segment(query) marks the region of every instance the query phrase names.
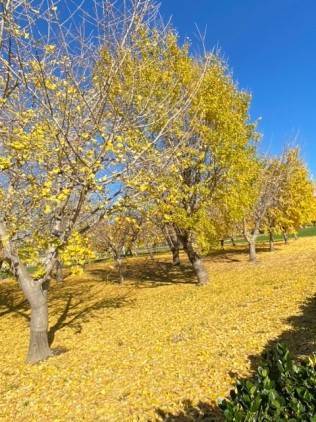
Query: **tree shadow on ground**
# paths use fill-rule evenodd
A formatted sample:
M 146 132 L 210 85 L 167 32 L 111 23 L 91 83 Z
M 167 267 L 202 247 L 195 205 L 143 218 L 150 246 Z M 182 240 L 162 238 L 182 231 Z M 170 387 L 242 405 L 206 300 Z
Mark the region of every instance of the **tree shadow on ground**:
M 287 345 L 293 358 L 297 358 L 306 357 L 316 352 L 316 294 L 315 296 L 308 298 L 300 307 L 301 314 L 289 317 L 284 321 L 292 326 L 292 327 L 285 331 L 279 336 L 269 341 L 264 348 L 263 353 L 258 356 L 249 356 L 251 362 L 251 366 L 253 370 L 257 369 L 262 359 L 262 355 L 264 355 L 274 347 L 278 343 L 283 343 Z
M 316 295 L 307 299 L 300 307 L 301 313 L 287 318 L 286 322 L 290 324 L 291 328 L 285 331 L 275 338 L 269 341 L 265 346 L 262 353 L 258 355 L 250 355 L 251 368 L 254 372 L 260 366 L 264 357 L 271 349 L 275 347 L 277 343 L 282 343 L 287 345 L 293 358 L 298 359 L 308 356 L 316 352 Z M 157 416 L 157 420 L 167 422 L 187 422 L 200 421 L 207 422 L 224 420 L 222 413 L 218 406 L 207 403 L 199 403 L 194 406 L 190 400 L 183 401 L 183 409 L 177 413 L 173 414 L 160 409 L 156 409 Z M 228 374 L 234 379 L 238 378 L 238 374 L 231 372 Z M 252 380 L 254 375 L 250 375 L 246 380 Z
M 118 308 L 129 305 L 133 302 L 128 293 L 119 295 L 114 297 L 95 298 L 88 287 L 83 284 L 79 287 L 75 284 L 66 285 L 59 285 L 57 289 L 52 289 L 49 304 L 49 316 L 50 320 L 54 320 L 57 316 L 56 322 L 50 326 L 48 333 L 49 344 L 52 345 L 57 332 L 67 327 L 71 328 L 76 333 L 80 333 L 84 324 L 88 322 L 91 318 L 97 317 L 97 313 L 102 310 L 108 308 Z M 21 296 L 19 290 L 11 284 L 7 286 L 1 286 L 0 291 L 0 317 L 12 314 L 17 317 L 23 317 L 28 323 L 30 320 L 30 308 L 27 300 L 17 300 Z
M 163 261 L 158 258 L 147 257 L 141 260 L 137 260 L 138 257 L 133 257 L 133 259 L 127 259 L 122 265 L 123 274 L 125 279 L 139 287 L 157 287 L 178 284 L 197 284 L 196 275 L 190 263 L 185 260 L 184 255 L 181 258 L 181 264 L 176 266 L 169 262 Z M 214 251 L 204 258 L 204 262 L 244 262 L 248 254 L 248 250 L 247 245 L 238 245 L 234 247 L 225 247 L 225 249 Z M 94 268 L 91 265 L 86 267 L 86 271 L 95 279 L 103 282 L 116 283 L 120 282 L 118 270 L 116 269 L 115 264 L 105 263 L 104 267 Z M 257 246 L 257 253 L 267 252 L 271 253 L 268 244 L 262 244 Z M 280 248 L 276 246 L 274 251 L 278 251 Z M 239 256 L 243 256 L 243 259 L 239 259 Z
M 195 275 L 192 266 L 187 263 L 175 266 L 171 263 L 166 262 L 152 261 L 148 260 L 146 263 L 142 262 L 131 262 L 124 265 L 124 278 L 139 287 L 154 287 L 177 284 L 196 284 Z M 118 274 L 116 270 L 112 270 L 108 268 L 99 268 L 97 269 L 93 269 L 87 270 L 91 275 L 99 280 L 104 281 L 119 282 Z
M 11 289 L 5 288 L 2 284 L 0 292 L 0 318 L 9 314 L 14 314 L 22 317 L 29 321 L 29 316 L 27 312 L 30 308 L 26 299 L 17 300 L 17 289 L 15 288 Z
M 247 258 L 249 253 L 247 245 L 237 245 L 234 247 L 227 247 L 227 246 L 223 249 L 217 250 L 210 253 L 207 258 L 215 262 L 241 262 L 246 260 L 240 259 L 237 257 L 242 255 Z M 256 247 L 256 252 L 260 254 L 260 253 L 264 253 L 269 252 L 269 253 L 276 252 L 281 249 L 276 244 L 273 251 L 270 251 L 268 244 L 262 244 Z
M 182 404 L 184 409 L 175 414 L 169 413 L 171 412 L 166 412 L 161 409 L 156 409 L 157 416 L 159 420 L 166 422 L 190 422 L 194 421 L 213 422 L 219 422 L 224 420 L 222 415 L 218 407 L 204 402 L 200 402 L 194 406 L 190 400 L 185 400 Z
M 59 315 L 55 324 L 50 327 L 48 334 L 49 344 L 53 343 L 56 333 L 66 327 L 73 329 L 77 333 L 81 332 L 83 324 L 88 322 L 92 318 L 97 317 L 97 312 L 106 308 L 120 308 L 132 302 L 128 297 L 128 295 L 122 295 L 115 297 L 92 301 L 89 305 L 82 307 L 82 296 L 76 292 L 76 297 L 73 293 L 69 293 L 64 297 L 63 308 Z

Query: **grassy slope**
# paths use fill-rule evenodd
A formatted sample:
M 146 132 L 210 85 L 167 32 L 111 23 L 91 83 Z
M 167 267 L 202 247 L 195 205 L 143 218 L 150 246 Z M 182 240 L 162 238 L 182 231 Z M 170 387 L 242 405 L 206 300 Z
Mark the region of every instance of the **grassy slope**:
M 305 237 L 316 236 L 316 226 L 311 226 L 300 229 L 298 233 L 298 237 Z M 268 235 L 264 234 L 258 236 L 257 241 L 258 244 L 267 242 L 269 239 Z M 274 240 L 278 242 L 279 241 L 283 242 L 283 238 L 282 234 L 278 234 L 274 235 Z M 245 239 L 241 236 L 238 236 L 235 240 L 236 243 L 246 243 Z M 294 234 L 290 234 L 288 238 L 294 238 Z M 230 240 L 226 240 L 226 244 L 231 244 Z
M 105 282 L 115 279 L 115 272 L 101 263 L 91 266 L 83 276 L 68 279 L 64 284 L 52 286 L 50 310 L 51 335 L 54 349 L 64 353 L 36 366 L 25 366 L 24 360 L 28 339 L 28 309 L 14 282 L 6 281 L 0 283 L 0 421 L 39 421 L 39 414 L 44 421 L 153 421 L 157 419 L 157 409 L 169 410 L 175 413 L 180 409 L 184 400 L 211 402 L 226 394 L 233 383 L 235 373 L 248 375 L 251 363 L 270 343 L 277 340 L 288 341 L 296 354 L 308 353 L 314 350 L 316 329 L 316 238 L 302 238 L 285 246 L 278 245 L 275 253 L 259 252 L 259 263 L 254 265 L 247 262 L 247 257 L 241 249 L 214 254 L 206 260 L 211 276 L 211 284 L 201 289 L 192 284 L 193 275 L 186 263 L 180 269 L 174 269 L 168 263 L 168 256 L 159 256 L 160 265 L 147 258 L 134 258 L 128 261 L 128 281 L 124 287 Z

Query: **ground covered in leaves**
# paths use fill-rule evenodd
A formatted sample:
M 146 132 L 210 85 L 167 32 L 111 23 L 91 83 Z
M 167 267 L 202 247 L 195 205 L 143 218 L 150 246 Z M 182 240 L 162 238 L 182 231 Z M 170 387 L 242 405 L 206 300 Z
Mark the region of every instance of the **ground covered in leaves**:
M 216 401 L 227 394 L 237 375 L 248 376 L 260 358 L 261 353 L 277 341 L 286 342 L 296 356 L 316 351 L 316 238 L 303 238 L 284 246 L 278 245 L 275 252 L 260 251 L 257 265 L 249 264 L 243 250 L 237 249 L 215 254 L 205 260 L 210 272 L 210 285 L 196 288 L 190 267 L 185 263 L 179 268 L 172 268 L 168 262 L 169 256 L 160 256 L 153 261 L 149 258 L 133 258 L 128 261 L 126 285 L 114 285 L 116 274 L 109 264 L 100 263 L 90 266 L 82 276 L 70 277 L 62 284 L 53 283 L 50 298 L 50 340 L 57 355 L 39 365 L 27 366 L 24 362 L 28 340 L 28 307 L 14 281 L 0 281 L 0 421 L 123 421 L 192 420 L 189 416 L 205 412 L 216 417 Z

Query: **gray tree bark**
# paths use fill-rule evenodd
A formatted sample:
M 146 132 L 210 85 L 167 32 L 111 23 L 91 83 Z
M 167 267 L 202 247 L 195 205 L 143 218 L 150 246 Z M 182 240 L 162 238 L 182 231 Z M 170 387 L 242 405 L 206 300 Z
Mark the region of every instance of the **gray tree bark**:
M 208 272 L 199 255 L 194 249 L 192 242 L 191 236 L 187 233 L 181 233 L 180 238 L 183 245 L 183 248 L 187 255 L 192 265 L 197 278 L 197 285 L 206 285 L 209 281 L 209 277 Z
M 30 338 L 27 360 L 28 363 L 35 363 L 44 360 L 53 354 L 49 346 L 48 339 L 48 304 L 47 302 L 48 286 L 43 287 L 42 289 L 37 289 L 34 291 L 30 300 L 31 308 Z
M 274 239 L 273 232 L 271 231 L 269 231 L 269 249 L 271 252 L 274 251 Z
M 179 248 L 173 248 L 171 249 L 172 255 L 172 261 L 174 262 L 172 262 L 174 266 L 180 265 L 180 253 Z
M 250 240 L 249 245 L 249 261 L 254 262 L 256 262 L 256 245 L 255 240 L 251 239 L 253 240 Z
M 118 272 L 119 278 L 119 283 L 123 283 L 124 281 L 124 277 L 122 265 L 122 258 L 116 254 L 115 253 L 114 257 L 116 264 Z
M 34 280 L 32 278 L 27 271 L 21 263 L 18 272 L 18 279 L 24 293 L 31 307 L 30 337 L 29 348 L 27 358 L 27 363 L 35 363 L 44 360 L 53 354 L 49 346 L 48 339 L 48 304 L 47 299 L 49 286 L 49 282 L 44 283 L 44 285 L 41 285 Z
M 170 249 L 172 253 L 172 261 L 173 265 L 180 265 L 180 243 L 177 232 L 173 226 L 173 225 L 168 224 L 164 224 L 162 228 L 162 231 Z
M 245 220 L 244 223 L 243 234 L 245 239 L 248 243 L 249 251 L 249 261 L 252 262 L 256 262 L 256 240 L 259 233 L 258 227 L 253 230 L 253 232 L 249 232 L 246 227 Z
M 62 282 L 64 278 L 63 275 L 63 271 L 62 264 L 59 258 L 57 258 L 55 266 L 53 274 L 52 272 L 52 277 L 56 279 L 56 281 L 61 282 Z
M 27 270 L 25 266 L 20 260 L 18 254 L 11 245 L 6 232 L 5 225 L 0 222 L 0 238 L 3 244 L 5 257 L 10 262 L 12 272 L 16 278 L 26 298 L 30 305 L 31 310 L 30 333 L 30 337 L 29 348 L 27 358 L 27 363 L 35 363 L 45 359 L 53 354 L 49 346 L 48 339 L 48 307 L 47 298 L 49 285 L 49 281 L 42 284 L 33 279 Z

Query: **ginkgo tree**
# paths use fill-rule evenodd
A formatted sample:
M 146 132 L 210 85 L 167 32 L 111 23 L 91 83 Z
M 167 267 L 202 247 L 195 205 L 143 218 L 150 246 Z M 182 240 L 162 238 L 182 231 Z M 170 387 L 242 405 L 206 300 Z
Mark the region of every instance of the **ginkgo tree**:
M 186 109 L 199 82 L 195 80 L 184 87 L 178 83 L 178 61 L 174 52 L 190 63 L 186 49 L 177 49 L 177 41 L 171 30 L 152 26 L 158 9 L 151 0 L 115 1 L 87 1 L 61 12 L 63 2 L 18 2 L 6 2 L 5 12 L 1 16 L 0 87 L 1 91 L 0 130 L 0 237 L 5 256 L 31 307 L 30 342 L 27 361 L 33 363 L 52 355 L 47 335 L 48 323 L 48 292 L 52 275 L 61 257 L 67 260 L 67 246 L 72 239 L 85 233 L 96 223 L 106 216 L 113 205 L 117 206 L 124 195 L 128 170 L 145 159 L 147 151 L 157 145 L 173 123 Z M 29 272 L 21 252 L 27 246 L 38 263 L 39 272 L 35 277 Z M 78 240 L 76 247 L 84 255 Z M 146 88 L 143 78 L 147 71 Z M 68 247 L 70 255 L 74 249 Z
M 298 148 L 290 148 L 285 153 L 284 162 L 281 171 L 283 171 L 285 176 L 280 191 L 276 206 L 268 210 L 266 221 L 266 226 L 270 236 L 271 249 L 273 247 L 273 236 L 278 233 L 282 233 L 286 240 L 289 233 L 296 233 L 303 226 L 311 222 L 313 213 L 313 186 L 307 169 L 300 156 Z
M 256 263 L 256 244 L 259 234 L 264 231 L 267 217 L 270 211 L 278 205 L 285 181 L 288 175 L 284 170 L 284 155 L 276 158 L 268 157 L 260 157 L 255 161 L 249 184 L 248 195 L 245 202 L 241 202 L 241 207 L 243 211 L 243 217 L 241 223 L 242 232 L 246 241 L 248 242 L 249 250 L 249 260 Z
M 312 203 L 312 186 L 307 169 L 301 160 L 297 148 L 291 148 L 284 151 L 280 157 L 259 157 L 256 162 L 255 170 L 252 175 L 248 189 L 248 200 L 245 202 L 241 202 L 241 206 L 243 217 L 241 225 L 244 236 L 249 246 L 249 260 L 255 262 L 256 260 L 256 241 L 260 233 L 267 232 L 270 236 L 270 247 L 273 248 L 273 237 L 274 233 L 287 233 L 290 231 L 297 231 L 301 225 L 311 221 Z
M 89 234 L 94 250 L 101 254 L 106 254 L 114 259 L 118 272 L 120 284 L 124 281 L 123 260 L 128 251 L 131 251 L 137 239 L 141 226 L 141 219 L 139 215 L 125 212 L 101 220 L 90 230 Z
M 255 124 L 250 121 L 249 112 L 250 96 L 236 87 L 224 63 L 215 55 L 211 54 L 203 61 L 193 63 L 191 69 L 183 65 L 178 70 L 182 76 L 184 85 L 191 83 L 191 79 L 203 74 L 199 88 L 186 112 L 170 126 L 162 141 L 157 147 L 154 155 L 149 158 L 150 165 L 140 167 L 138 178 L 133 178 L 134 187 L 142 192 L 144 197 L 154 202 L 159 208 L 163 223 L 172 225 L 193 267 L 200 285 L 208 283 L 208 275 L 200 256 L 199 240 L 206 231 L 214 231 L 209 216 L 209 209 L 218 204 L 219 200 L 230 194 L 233 186 L 236 190 L 240 180 L 248 170 L 249 164 L 253 159 L 255 147 L 253 142 L 256 138 Z M 168 168 L 162 167 L 169 157 Z
M 311 217 L 311 221 L 315 226 L 316 220 L 316 184 L 314 181 L 313 184 L 313 193 L 312 208 Z
M 151 197 L 149 201 L 147 194 L 140 196 L 140 199 L 145 199 L 145 201 L 138 201 L 138 206 L 141 211 L 143 216 L 139 236 L 139 242 L 144 246 L 157 243 L 165 243 L 170 249 L 172 256 L 172 262 L 174 266 L 180 265 L 180 249 L 182 246 L 177 231 L 176 226 L 171 222 L 166 220 L 158 197 Z M 147 247 L 147 249 L 151 249 Z

